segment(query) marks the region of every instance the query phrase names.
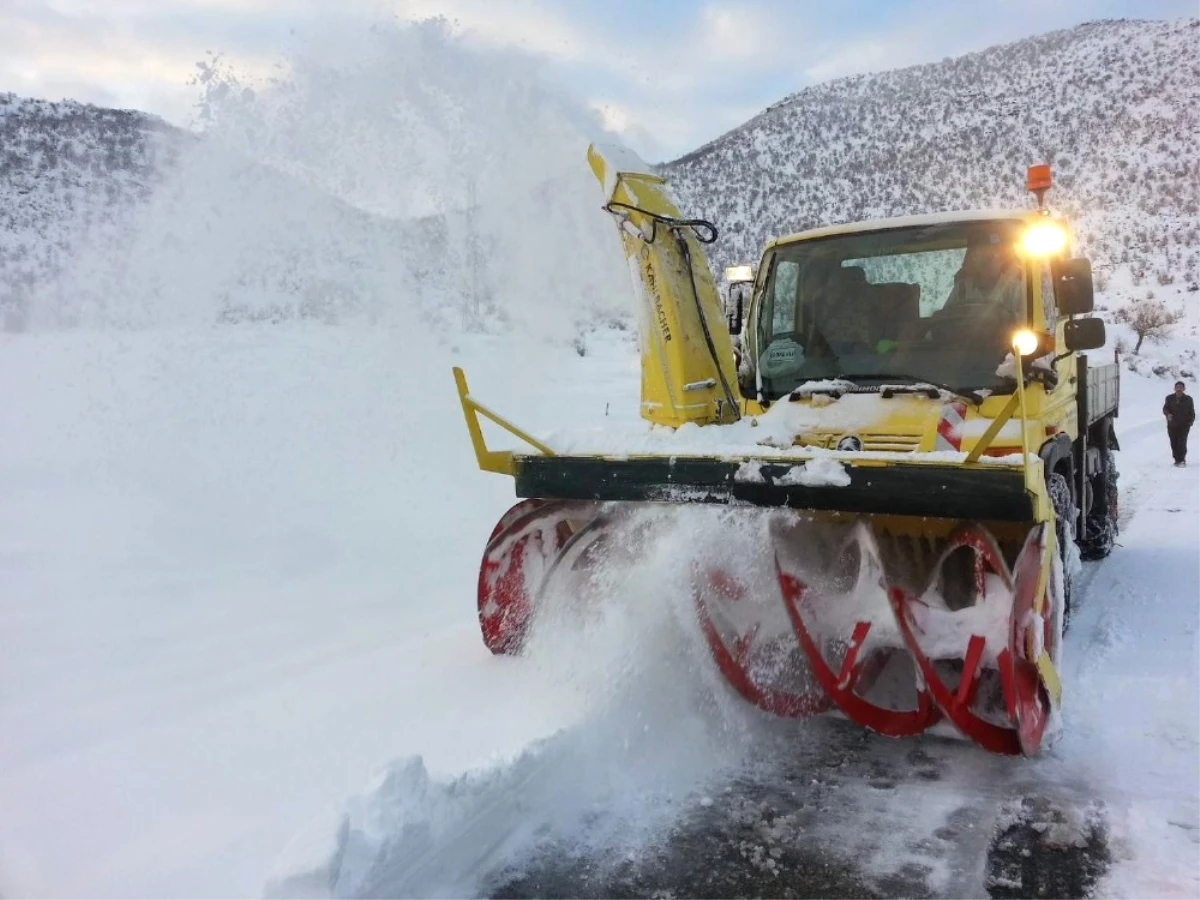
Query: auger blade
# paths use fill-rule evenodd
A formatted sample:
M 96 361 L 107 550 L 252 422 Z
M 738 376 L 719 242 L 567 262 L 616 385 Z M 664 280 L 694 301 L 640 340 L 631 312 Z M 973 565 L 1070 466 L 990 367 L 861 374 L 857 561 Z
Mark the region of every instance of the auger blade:
M 908 518 L 846 520 L 775 512 L 763 518 L 741 512 L 722 525 L 729 534 L 684 531 L 690 563 L 691 599 L 709 651 L 720 674 L 741 697 L 771 715 L 800 718 L 836 711 L 865 728 L 889 737 L 916 736 L 945 719 L 964 737 L 997 754 L 1033 754 L 1040 749 L 1060 699 L 1056 665 L 1061 622 L 1061 591 L 1055 587 L 1053 532 L 1042 524 L 1027 531 L 993 523 L 1005 537 L 1004 549 L 983 523 L 943 524 L 936 531 Z M 479 616 L 485 643 L 495 653 L 521 653 L 536 621 L 551 635 L 560 619 L 569 626 L 603 613 L 609 600 L 623 592 L 661 527 L 683 528 L 665 505 L 532 500 L 517 504 L 497 523 L 479 573 Z
M 854 525 L 831 560 L 835 571 L 818 574 L 815 587 L 783 568 L 776 552 L 775 569 L 784 605 L 794 633 L 806 657 L 813 676 L 831 702 L 851 720 L 884 736 L 901 737 L 922 733 L 941 716 L 927 691 L 912 676 L 906 653 L 894 627 L 886 595 L 886 577 L 878 547 L 869 528 L 861 522 Z M 911 688 L 899 691 L 883 691 L 878 699 L 869 699 L 878 679 L 889 666 L 899 667 Z M 842 653 L 836 671 L 830 660 L 830 653 Z M 912 707 L 899 705 L 909 699 Z
M 573 535 L 599 514 L 599 505 L 564 501 L 524 500 L 513 506 L 500 520 L 493 531 L 482 560 L 477 583 L 478 614 L 484 643 L 494 654 L 516 654 L 524 648 L 536 595 L 546 574 Z
M 1012 653 L 1015 582 L 994 538 L 981 524 L 969 524 L 953 533 L 930 574 L 927 586 L 919 595 L 893 585 L 888 594 L 899 630 L 935 702 L 947 719 L 966 737 L 992 752 L 1014 756 L 1024 751 L 1014 718 L 1014 678 L 1027 678 L 1027 668 L 1014 666 Z M 981 696 L 981 687 L 992 678 L 998 679 L 1001 698 L 1000 708 Z
M 693 574 L 693 597 L 702 629 L 715 664 L 725 679 L 744 699 L 770 714 L 793 718 L 803 718 L 827 711 L 831 704 L 824 692 L 814 683 L 790 633 L 772 626 L 763 598 L 754 596 L 749 586 L 724 568 L 696 565 Z

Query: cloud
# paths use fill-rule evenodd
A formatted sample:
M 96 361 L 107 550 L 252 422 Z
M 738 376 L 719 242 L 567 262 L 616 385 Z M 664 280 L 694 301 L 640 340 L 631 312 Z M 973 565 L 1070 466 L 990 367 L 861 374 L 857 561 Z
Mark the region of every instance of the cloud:
M 52 99 L 70 98 L 99 104 L 137 108 L 160 115 L 177 124 L 188 125 L 197 93 L 190 83 L 197 63 L 213 48 L 228 52 L 250 71 L 265 72 L 287 42 L 292 24 L 324 15 L 317 0 L 183 0 L 170 4 L 148 0 L 10 0 L 0 6 L 0 89 Z
M 614 2 L 598 5 L 542 0 L 399 0 L 397 9 L 412 21 L 434 15 L 444 15 L 463 37 L 491 46 L 518 48 L 548 59 L 564 72 L 567 85 L 586 97 L 616 131 L 626 134 L 635 149 L 654 160 L 686 150 L 699 134 L 711 133 L 713 116 L 729 128 L 738 123 L 729 116 L 762 108 L 741 99 L 731 102 L 725 96 L 731 86 L 745 84 L 787 52 L 772 30 L 770 9 L 759 0 L 710 0 L 698 9 L 688 0 L 666 0 L 658 8 L 669 11 L 669 32 L 651 25 L 644 0 Z M 777 97 L 764 93 L 763 106 Z
M 467 43 L 530 54 L 550 82 L 581 98 L 615 122 L 652 158 L 678 156 L 734 127 L 785 96 L 824 80 L 937 60 L 1091 19 L 1122 16 L 1167 17 L 1195 15 L 1194 0 L 1068 0 L 1048 7 L 1042 0 L 996 0 L 984 6 L 948 0 L 897 3 L 892 0 L 850 0 L 837 4 L 775 0 L 615 0 L 345 0 L 91 0 L 1 0 L 0 5 L 0 89 L 42 96 L 70 89 L 78 98 L 146 108 L 186 125 L 194 92 L 187 84 L 194 63 L 212 49 L 250 70 L 267 71 L 298 39 L 335 28 L 366 28 L 384 16 L 410 21 L 443 16 Z
M 398 0 L 396 10 L 404 18 L 412 22 L 441 16 L 449 21 L 455 31 L 466 37 L 489 45 L 520 48 L 554 61 L 572 63 L 605 61 L 614 55 L 615 51 L 584 30 L 558 7 L 537 0 L 416 0 Z
M 843 46 L 831 49 L 812 64 L 802 69 L 805 80 L 815 84 L 855 74 L 883 71 L 905 65 L 911 59 L 921 57 L 920 50 L 894 36 L 886 39 L 874 38 L 852 42 Z
M 771 29 L 771 17 L 761 4 L 745 2 L 709 2 L 701 9 L 695 39 L 699 43 L 702 57 L 721 63 L 726 62 L 768 64 L 782 47 L 782 42 L 777 40 L 779 34 Z
M 135 41 L 112 30 L 90 28 L 88 20 L 75 18 L 50 9 L 30 11 L 31 3 L 16 7 L 17 16 L 8 11 L 0 17 L 0 77 L 5 82 L 0 88 L 56 99 L 65 97 L 106 105 L 132 105 L 127 95 L 145 85 L 184 79 L 187 69 L 184 63 L 150 47 L 139 47 Z

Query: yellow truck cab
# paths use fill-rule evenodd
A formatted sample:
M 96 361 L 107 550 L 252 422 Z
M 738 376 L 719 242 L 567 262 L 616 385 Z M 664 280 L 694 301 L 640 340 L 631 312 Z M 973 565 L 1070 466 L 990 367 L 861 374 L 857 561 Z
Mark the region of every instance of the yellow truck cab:
M 1118 407 L 1117 365 L 1091 366 L 1082 351 L 1102 347 L 1106 338 L 1101 320 L 1079 317 L 1092 311 L 1093 293 L 1089 261 L 1071 257 L 1068 223 L 1039 210 L 972 211 L 880 220 L 818 228 L 770 241 L 761 257 L 743 324 L 736 301 L 727 303 L 731 332 L 738 336 L 737 378 L 743 415 L 759 415 L 778 402 L 825 405 L 847 394 L 875 393 L 894 402 L 877 405 L 878 418 L 848 425 L 833 415 L 798 436 L 798 444 L 845 451 L 933 453 L 952 450 L 999 458 L 1034 448 L 1042 458 L 1055 510 L 1073 527 L 1086 555 L 1104 555 L 1115 531 L 1115 479 L 1109 451 L 1116 446 L 1112 423 Z M 1017 353 L 1027 381 L 1024 429 L 1012 418 L 990 436 L 987 430 L 1015 396 Z

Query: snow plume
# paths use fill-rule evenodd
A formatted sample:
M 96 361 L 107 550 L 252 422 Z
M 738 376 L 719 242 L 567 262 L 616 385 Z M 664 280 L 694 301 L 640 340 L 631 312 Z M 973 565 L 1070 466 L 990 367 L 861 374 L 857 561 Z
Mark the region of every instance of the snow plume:
M 557 574 L 552 576 L 522 664 L 533 667 L 571 711 L 567 728 L 525 750 L 519 757 L 448 780 L 433 779 L 419 756 L 397 760 L 328 821 L 318 822 L 297 837 L 280 858 L 266 888 L 267 896 L 473 896 L 528 864 L 548 841 L 615 862 L 653 851 L 657 837 L 741 763 L 755 739 L 756 721 L 748 707 L 720 683 L 700 630 L 691 595 L 691 564 L 700 559 L 744 563 L 765 538 L 759 519 L 728 510 L 686 508 L 668 512 L 642 510 L 610 521 L 594 541 L 587 532 L 576 543 L 580 557 L 568 552 Z M 593 561 L 586 574 L 570 574 L 571 562 L 585 555 Z
M 624 313 L 630 293 L 614 228 L 599 208 L 603 197 L 585 161 L 588 141 L 610 137 L 585 108 L 546 84 L 529 56 L 467 48 L 440 19 L 417 24 L 331 25 L 297 38 L 288 59 L 268 78 L 249 76 L 217 55 L 197 65 L 199 139 L 187 135 L 177 159 L 165 167 L 148 203 L 124 211 L 124 228 L 91 246 L 55 287 L 55 323 L 142 326 L 301 318 L 436 323 L 449 329 L 495 332 L 514 328 L 560 338 L 587 321 Z

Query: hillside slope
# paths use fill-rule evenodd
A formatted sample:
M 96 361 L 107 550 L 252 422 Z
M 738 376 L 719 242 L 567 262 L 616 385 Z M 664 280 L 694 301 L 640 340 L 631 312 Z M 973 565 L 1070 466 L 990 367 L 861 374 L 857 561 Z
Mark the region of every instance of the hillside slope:
M 1057 182 L 1050 201 L 1075 219 L 1078 250 L 1092 258 L 1102 291 L 1111 283 L 1200 289 L 1200 59 L 1200 19 L 1171 22 L 1122 20 L 1091 23 L 940 62 L 878 74 L 843 78 L 787 97 L 741 127 L 663 167 L 687 213 L 712 218 L 723 232 L 713 255 L 717 267 L 757 258 L 766 239 L 819 224 L 926 212 L 1029 204 L 1022 175 L 1029 163 L 1051 162 Z
M 200 134 L 173 129 L 139 113 L 0 96 L 0 125 L 9 135 L 0 185 L 0 326 L 12 331 L 78 327 L 142 327 L 285 318 L 419 322 L 446 337 L 463 330 L 501 332 L 509 328 L 561 340 L 596 318 L 621 317 L 630 307 L 628 277 L 613 225 L 598 209 L 598 189 L 584 157 L 589 140 L 606 139 L 599 118 L 543 79 L 534 65 L 511 54 L 489 53 L 464 45 L 441 20 L 410 27 L 395 23 L 299 46 L 274 78 L 262 84 L 216 58 L 200 66 L 197 78 Z
M 151 196 L 160 169 L 175 159 L 185 134 L 156 118 L 136 111 L 105 109 L 70 101 L 51 103 L 0 92 L 0 324 L 16 331 L 26 323 L 30 296 L 63 268 L 75 248 L 114 229 L 125 211 Z
M 70 101 L 52 102 L 1 94 L 0 99 L 0 327 L 10 331 L 83 325 L 124 326 L 271 317 L 286 315 L 327 316 L 336 304 L 364 303 L 361 276 L 375 243 L 414 239 L 416 230 L 380 220 L 282 174 L 225 151 L 193 134 L 139 111 L 107 109 Z

